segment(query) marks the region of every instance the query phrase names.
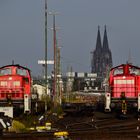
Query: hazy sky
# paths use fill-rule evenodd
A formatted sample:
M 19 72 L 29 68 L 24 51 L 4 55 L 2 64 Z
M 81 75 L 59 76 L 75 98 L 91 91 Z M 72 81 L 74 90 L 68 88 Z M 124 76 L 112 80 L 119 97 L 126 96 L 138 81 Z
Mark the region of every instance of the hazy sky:
M 124 63 L 127 61 L 129 54 L 129 50 L 131 53 L 131 57 L 133 64 L 140 66 L 140 22 L 140 0 L 48 0 L 48 11 L 52 12 L 54 11 L 60 13 L 56 17 L 56 25 L 60 28 L 57 32 L 58 42 L 60 46 L 62 46 L 61 50 L 62 62 L 62 70 L 66 71 L 68 66 L 73 66 L 73 71 L 86 72 L 90 72 L 91 68 L 90 69 L 91 57 L 90 52 L 94 50 L 95 48 L 97 33 L 97 26 L 100 25 L 102 38 L 103 38 L 104 27 L 105 23 L 107 25 L 107 29 L 109 44 L 109 46 L 112 52 L 113 62 L 114 67 L 119 64 Z M 34 75 L 41 75 L 42 70 L 41 66 L 37 64 L 37 61 L 44 58 L 45 51 L 44 36 L 44 23 L 45 19 L 44 14 L 44 0 L 0 0 L 0 66 L 11 64 L 13 60 L 21 65 L 29 67 Z M 50 29 L 52 26 L 52 17 L 50 14 L 48 17 L 48 59 L 52 59 L 53 57 L 52 30 Z M 48 67 L 51 69 L 51 66 Z

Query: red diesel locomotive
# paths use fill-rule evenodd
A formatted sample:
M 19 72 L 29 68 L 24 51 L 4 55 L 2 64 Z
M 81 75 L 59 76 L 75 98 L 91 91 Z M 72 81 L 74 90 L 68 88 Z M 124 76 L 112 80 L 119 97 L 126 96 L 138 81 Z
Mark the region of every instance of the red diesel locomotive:
M 8 65 L 0 68 L 0 106 L 5 106 L 3 105 L 11 104 L 16 108 L 20 108 L 24 109 L 24 112 L 30 112 L 31 93 L 31 77 L 30 70 L 28 68 L 18 65 Z
M 120 65 L 111 69 L 110 71 L 108 85 L 108 90 L 105 95 L 105 111 L 110 111 L 116 109 L 120 109 L 123 114 L 127 114 L 126 113 L 129 108 L 136 108 L 139 113 L 140 111 L 140 68 L 136 66 L 129 64 L 123 64 L 121 65 Z

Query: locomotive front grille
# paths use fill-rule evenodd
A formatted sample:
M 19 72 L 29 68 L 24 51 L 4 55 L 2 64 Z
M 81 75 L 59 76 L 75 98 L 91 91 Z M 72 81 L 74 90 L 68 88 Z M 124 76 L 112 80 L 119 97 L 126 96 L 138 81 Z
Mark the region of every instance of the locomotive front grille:
M 135 82 L 134 77 L 123 77 L 123 79 L 118 79 L 120 78 L 116 77 L 114 79 L 114 86 L 111 87 L 111 92 L 113 95 L 113 97 L 120 98 L 121 98 L 121 94 L 124 93 L 127 99 L 128 98 L 135 97 L 138 92 L 137 87 L 135 84 Z
M 132 85 L 133 84 L 134 86 L 134 79 L 129 79 L 131 80 L 127 79 L 128 80 L 124 79 L 115 79 L 114 82 L 114 84 L 120 84 L 124 85 L 125 84 L 126 85 L 131 84 Z

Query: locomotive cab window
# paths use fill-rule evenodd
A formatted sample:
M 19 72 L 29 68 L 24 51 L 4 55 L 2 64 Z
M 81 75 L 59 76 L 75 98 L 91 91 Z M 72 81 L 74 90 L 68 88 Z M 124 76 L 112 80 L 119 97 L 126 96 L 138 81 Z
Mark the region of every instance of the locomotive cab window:
M 116 68 L 114 71 L 114 75 L 124 74 L 123 73 L 123 68 Z
M 6 69 L 1 69 L 0 72 L 1 77 L 3 75 L 11 75 L 12 73 L 12 72 L 11 68 L 4 68 Z
M 17 68 L 17 74 L 23 76 L 27 76 L 27 71 L 24 69 Z
M 129 73 L 131 74 L 140 75 L 140 69 L 134 67 L 130 67 L 132 68 L 129 68 Z

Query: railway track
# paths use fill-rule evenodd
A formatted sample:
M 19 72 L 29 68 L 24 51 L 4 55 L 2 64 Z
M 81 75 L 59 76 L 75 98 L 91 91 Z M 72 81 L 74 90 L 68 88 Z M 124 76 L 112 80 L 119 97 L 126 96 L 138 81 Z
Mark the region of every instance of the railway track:
M 140 125 L 137 119 L 132 117 L 122 120 L 116 118 L 111 114 L 107 114 L 95 112 L 94 116 L 90 116 L 72 117 L 69 116 L 62 119 L 57 120 L 54 124 L 54 126 L 61 130 L 68 131 L 72 140 L 78 140 L 76 139 L 85 140 L 91 140 L 96 139 L 96 140 L 100 139 L 107 140 L 112 140 L 116 139 L 117 140 L 121 140 L 125 139 L 130 140 L 136 139 L 138 138 L 138 134 L 140 131 L 137 130 L 137 126 Z M 17 139 L 15 134 L 10 138 L 21 140 L 29 140 L 31 137 L 36 140 L 52 140 L 52 137 L 53 133 L 45 133 L 47 132 L 37 133 L 35 132 L 31 134 L 23 134 L 23 136 L 20 134 L 16 135 L 18 136 Z M 8 140 L 5 138 L 9 138 L 8 136 L 4 136 L 5 140 Z M 10 140 L 12 139 L 7 139 Z
M 137 119 L 133 117 L 129 117 L 125 119 L 120 119 L 116 118 L 110 114 L 111 115 L 107 115 L 103 113 L 95 113 L 95 115 L 90 117 L 71 117 L 67 117 L 62 120 L 59 120 L 57 123 L 58 127 L 60 127 L 60 129 L 64 129 L 68 131 L 73 135 L 78 133 L 85 134 L 89 134 L 90 136 L 90 132 L 93 136 L 93 134 L 102 133 L 105 135 L 117 136 L 121 135 L 123 137 L 127 137 L 127 136 L 131 137 L 136 138 L 138 134 L 137 126 L 140 125 L 139 123 L 138 125 L 138 121 Z

